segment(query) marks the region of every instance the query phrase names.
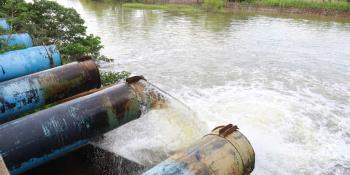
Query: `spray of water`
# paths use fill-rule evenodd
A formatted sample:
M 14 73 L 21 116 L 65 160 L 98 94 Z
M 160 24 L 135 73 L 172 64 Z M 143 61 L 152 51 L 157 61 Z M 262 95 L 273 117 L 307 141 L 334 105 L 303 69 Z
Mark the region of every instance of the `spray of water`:
M 194 112 L 181 102 L 171 96 L 150 83 L 147 83 L 144 94 L 154 93 L 156 90 L 165 100 L 166 105 L 162 105 L 162 107 L 149 110 L 143 110 L 143 114 L 141 118 L 137 120 L 124 125 L 121 127 L 105 135 L 105 139 L 97 144 L 104 149 L 115 153 L 128 159 L 143 165 L 150 166 L 163 160 L 175 151 L 190 145 L 195 141 L 201 138 L 208 130 L 207 125 L 202 122 L 201 121 Z

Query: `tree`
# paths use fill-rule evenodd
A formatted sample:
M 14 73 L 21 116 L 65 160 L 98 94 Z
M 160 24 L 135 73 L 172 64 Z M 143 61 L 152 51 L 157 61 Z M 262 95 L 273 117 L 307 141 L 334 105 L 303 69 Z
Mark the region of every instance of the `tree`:
M 0 31 L 0 34 L 9 33 L 13 33 L 28 32 L 33 38 L 34 45 L 40 45 L 50 43 L 55 43 L 60 51 L 64 62 L 69 62 L 74 61 L 80 57 L 91 57 L 99 61 L 113 61 L 100 53 L 100 51 L 103 47 L 100 37 L 86 34 L 86 28 L 84 25 L 84 21 L 74 9 L 70 8 L 66 8 L 53 1 L 41 0 L 36 0 L 32 3 L 27 3 L 23 0 L 0 0 L 0 18 L 6 18 L 12 26 L 12 31 Z M 128 72 L 101 72 L 101 77 L 104 85 L 112 84 L 129 76 Z M 0 48 L 0 53 L 3 52 L 14 49 L 18 49 L 18 47 L 6 47 L 6 44 Z
M 103 47 L 101 43 L 100 38 L 93 35 L 86 35 L 86 28 L 84 25 L 84 21 L 74 9 L 70 8 L 66 8 L 53 1 L 41 0 L 36 0 L 32 3 L 27 3 L 23 0 L 0 0 L 1 7 L 0 8 L 0 17 L 5 18 L 10 22 L 14 31 L 19 32 L 28 32 L 32 37 L 35 45 L 39 45 L 47 43 L 55 43 L 58 47 L 64 59 L 69 62 L 75 60 L 72 58 L 77 58 L 84 55 L 91 56 L 99 61 L 101 59 L 111 61 L 104 56 L 100 55 L 100 51 Z

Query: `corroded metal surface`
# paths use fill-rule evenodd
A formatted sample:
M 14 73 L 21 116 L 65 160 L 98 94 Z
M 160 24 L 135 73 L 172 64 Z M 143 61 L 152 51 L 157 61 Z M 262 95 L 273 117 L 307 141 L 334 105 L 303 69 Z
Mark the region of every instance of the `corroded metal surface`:
M 49 109 L 38 112 L 11 122 L 0 125 L 0 151 L 11 174 L 18 174 L 80 147 L 88 143 L 89 139 L 100 135 L 141 116 L 141 109 L 145 106 L 152 106 L 146 103 L 155 103 L 152 101 L 141 101 L 145 98 L 138 96 L 142 93 L 134 88 L 144 87 L 146 83 L 142 80 L 130 84 L 123 83 L 110 87 L 89 95 L 61 104 Z
M 42 46 L 32 47 L 25 49 L 17 50 L 4 53 L 0 55 L 0 82 L 12 79 L 18 77 L 45 70 L 51 68 L 59 66 L 62 64 L 60 54 L 55 45 L 51 45 L 47 46 Z
M 160 94 L 158 89 L 149 83 L 141 76 L 135 76 L 127 79 L 126 80 L 134 90 L 138 97 L 140 102 L 141 102 L 143 107 L 142 112 L 148 112 L 149 109 L 154 109 L 165 108 L 167 105 L 166 99 L 161 92 Z M 138 83 L 132 83 L 136 81 L 138 81 Z
M 183 151 L 178 152 L 163 162 L 146 172 L 142 175 L 244 175 L 249 174 L 254 170 L 255 156 L 253 148 L 245 136 L 239 132 L 237 127 L 230 124 L 231 125 L 217 127 L 209 134 L 204 137 L 197 143 Z
M 91 60 L 87 61 L 81 62 L 76 62 L 48 70 L 29 75 L 0 83 L 0 123 L 17 118 L 18 114 L 32 110 L 39 107 L 83 92 L 100 87 L 100 81 L 99 72 L 96 64 Z
M 76 99 L 84 96 L 89 95 L 102 90 L 108 87 L 103 87 L 101 88 L 97 88 L 84 92 L 80 93 L 64 99 L 60 100 L 56 102 L 55 103 L 59 104 L 70 101 L 74 99 Z M 110 87 L 112 86 L 107 86 Z
M 17 34 L 1 35 L 0 38 L 0 48 L 2 48 L 3 43 L 7 45 L 8 46 L 15 46 L 17 45 L 25 48 L 32 47 L 33 45 L 32 39 L 28 33 L 20 33 L 22 34 Z

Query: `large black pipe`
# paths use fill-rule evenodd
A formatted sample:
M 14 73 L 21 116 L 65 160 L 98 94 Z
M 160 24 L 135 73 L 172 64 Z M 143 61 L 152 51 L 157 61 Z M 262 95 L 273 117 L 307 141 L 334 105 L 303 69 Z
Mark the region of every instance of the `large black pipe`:
M 27 170 L 37 166 L 47 161 L 58 157 L 78 148 L 83 145 L 87 144 L 91 138 L 102 134 L 130 121 L 138 118 L 141 114 L 141 109 L 153 107 L 156 101 L 162 98 L 161 96 L 154 96 L 152 92 L 144 91 L 145 80 L 135 80 L 113 86 L 97 92 L 53 107 L 7 123 L 0 126 L 0 151 L 5 163 L 11 174 L 19 174 Z

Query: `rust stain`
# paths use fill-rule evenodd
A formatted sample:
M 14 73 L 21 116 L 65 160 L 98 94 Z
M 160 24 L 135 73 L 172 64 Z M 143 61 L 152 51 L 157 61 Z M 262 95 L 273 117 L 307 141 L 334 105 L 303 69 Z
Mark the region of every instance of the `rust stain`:
M 148 81 L 142 76 L 132 76 L 134 77 L 130 77 L 126 79 L 126 82 L 130 84 L 133 83 L 137 82 L 142 79 Z
M 151 85 L 146 82 L 148 81 L 143 80 L 139 77 L 135 78 L 132 78 L 128 81 L 131 82 L 137 80 L 138 80 L 138 83 L 132 83 L 129 85 L 133 88 L 139 99 L 143 104 L 149 108 L 156 109 L 164 108 L 167 107 L 166 98 L 158 91 L 152 87 L 151 86 Z
M 88 91 L 80 93 L 76 95 L 74 95 L 64 99 L 58 101 L 57 104 L 58 104 L 70 101 L 74 99 L 75 99 L 85 96 L 98 92 L 107 88 L 111 87 L 113 85 L 108 85 L 110 86 L 106 86 L 99 88 L 92 89 Z
M 234 125 L 230 124 L 225 126 L 220 126 L 216 128 L 209 134 L 204 137 L 198 142 L 189 148 L 183 151 L 178 152 L 169 158 L 170 162 L 176 162 L 177 165 L 184 165 L 183 169 L 184 168 L 189 171 L 193 174 L 214 175 L 224 174 L 231 175 L 242 175 L 249 174 L 253 171 L 254 167 L 254 159 L 255 155 L 252 147 L 249 142 L 244 136 L 236 140 L 236 135 L 243 135 L 238 131 L 238 127 Z
M 83 62 L 67 64 L 64 68 L 52 70 L 51 72 L 39 76 L 38 79 L 40 83 L 43 88 L 46 103 L 49 103 L 69 97 L 94 88 L 99 88 L 101 85 L 99 74 L 97 66 L 92 60 Z
M 224 137 L 225 137 L 231 134 L 235 131 L 238 130 L 238 127 L 235 125 L 230 124 L 225 126 L 219 130 L 219 136 Z

